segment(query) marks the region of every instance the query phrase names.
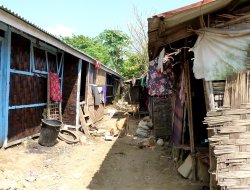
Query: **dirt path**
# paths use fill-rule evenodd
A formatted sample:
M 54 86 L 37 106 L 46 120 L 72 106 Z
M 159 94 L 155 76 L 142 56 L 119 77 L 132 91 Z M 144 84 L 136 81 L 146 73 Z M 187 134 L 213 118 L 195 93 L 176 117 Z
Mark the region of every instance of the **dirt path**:
M 140 149 L 133 138 L 133 133 L 137 124 L 137 120 L 130 120 L 130 135 L 122 138 L 118 138 L 112 141 L 105 141 L 101 138 L 95 138 L 85 144 L 69 145 L 63 142 L 59 142 L 55 147 L 42 147 L 37 143 L 37 139 L 28 141 L 24 144 L 0 151 L 0 189 L 31 189 L 42 190 L 46 189 L 61 190 L 82 190 L 86 189 L 99 190 L 159 190 L 163 189 L 176 190 L 197 190 L 201 189 L 200 185 L 191 183 L 189 180 L 182 179 L 175 171 L 173 163 L 170 158 L 165 147 L 146 148 Z M 107 128 L 115 124 L 116 119 L 111 119 L 107 117 L 98 125 L 102 128 Z

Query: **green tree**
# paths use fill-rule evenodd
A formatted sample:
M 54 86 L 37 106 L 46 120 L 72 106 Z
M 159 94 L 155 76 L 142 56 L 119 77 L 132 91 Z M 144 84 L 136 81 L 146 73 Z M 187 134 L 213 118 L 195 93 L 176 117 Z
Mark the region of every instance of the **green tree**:
M 140 55 L 137 54 L 132 52 L 127 52 L 127 58 L 124 62 L 121 72 L 125 79 L 130 79 L 134 76 L 135 77 L 140 77 L 144 72 L 143 66 L 140 61 Z
M 95 45 L 95 43 L 93 39 L 89 37 L 87 37 L 83 35 L 73 35 L 70 37 L 61 37 L 65 42 L 78 49 L 83 51 L 87 48 Z
M 111 65 L 111 58 L 109 54 L 108 48 L 104 46 L 93 38 L 87 37 L 83 35 L 74 35 L 71 37 L 62 37 L 62 38 L 65 42 L 89 55 L 98 60 L 103 64 L 105 64 L 109 66 Z
M 121 31 L 117 30 L 105 30 L 95 38 L 91 38 L 83 35 L 74 35 L 70 37 L 61 37 L 65 42 L 78 49 L 98 60 L 103 64 L 104 64 L 115 70 L 121 74 L 127 79 L 134 77 L 132 76 L 139 77 L 145 72 L 144 66 L 146 61 L 140 57 L 143 57 L 138 52 L 134 51 L 133 44 L 131 46 L 131 41 L 129 36 Z
M 100 43 L 107 48 L 112 61 L 112 64 L 111 64 L 114 69 L 118 71 L 122 71 L 124 69 L 122 69 L 124 62 L 124 61 L 126 58 L 126 51 L 130 44 L 130 39 L 128 35 L 123 33 L 119 30 L 110 30 L 106 29 L 96 37 L 96 40 Z

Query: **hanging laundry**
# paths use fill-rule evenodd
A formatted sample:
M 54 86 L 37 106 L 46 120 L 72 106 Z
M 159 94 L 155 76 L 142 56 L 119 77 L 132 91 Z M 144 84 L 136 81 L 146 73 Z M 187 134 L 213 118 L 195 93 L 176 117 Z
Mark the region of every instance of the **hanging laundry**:
M 106 104 L 106 86 L 104 86 L 102 91 L 103 95 L 103 103 Z
M 181 102 L 181 104 L 184 104 L 185 100 L 185 79 L 184 68 L 182 71 L 180 85 L 179 98 Z
M 101 65 L 102 64 L 98 61 L 96 61 L 94 62 L 95 68 L 95 69 L 99 69 Z
M 56 73 L 52 73 L 50 70 L 50 78 L 49 76 L 50 84 L 50 98 L 51 100 L 56 102 L 60 102 L 62 101 L 62 97 L 60 87 L 60 82 L 59 75 Z
M 92 86 L 92 91 L 94 98 L 94 104 L 95 106 L 99 106 L 100 104 L 100 97 L 97 86 Z
M 142 88 L 144 88 L 146 80 L 146 76 L 143 75 L 141 78 L 140 84 Z
M 123 87 L 124 87 L 124 83 L 121 79 L 120 81 L 120 86 Z
M 159 55 L 158 62 L 157 70 L 161 72 L 163 72 L 163 61 L 165 54 L 165 48 L 163 48 Z
M 163 71 L 161 74 L 161 72 L 157 70 L 158 63 L 158 59 L 156 58 L 157 59 L 153 60 L 149 63 L 148 74 L 148 92 L 150 96 L 161 96 L 170 95 L 173 93 L 174 75 L 172 68 L 171 61 L 164 63 L 163 67 Z
M 103 89 L 102 87 L 97 87 L 99 93 L 101 93 Z
M 136 78 L 134 76 L 132 79 L 132 86 L 135 86 L 136 80 Z

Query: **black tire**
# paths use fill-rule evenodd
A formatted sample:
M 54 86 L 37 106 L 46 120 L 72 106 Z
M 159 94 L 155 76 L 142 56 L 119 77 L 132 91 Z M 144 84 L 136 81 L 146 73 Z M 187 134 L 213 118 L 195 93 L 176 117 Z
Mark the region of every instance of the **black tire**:
M 61 129 L 58 135 L 58 138 L 63 141 L 64 141 L 69 144 L 79 143 L 77 142 L 79 142 L 79 138 L 78 135 L 73 132 L 69 130 L 63 129 Z

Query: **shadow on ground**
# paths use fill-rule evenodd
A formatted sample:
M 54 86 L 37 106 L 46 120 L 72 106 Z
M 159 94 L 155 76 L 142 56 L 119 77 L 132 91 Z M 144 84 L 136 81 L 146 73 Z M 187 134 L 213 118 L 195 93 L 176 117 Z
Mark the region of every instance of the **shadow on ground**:
M 163 189 L 168 190 L 196 190 L 201 189 L 200 184 L 194 184 L 187 180 L 182 178 L 177 174 L 167 148 L 157 146 L 149 148 L 140 149 L 134 139 L 133 135 L 136 129 L 138 122 L 136 119 L 130 119 L 130 128 L 129 135 L 121 138 L 117 138 L 111 149 L 106 156 L 99 170 L 95 174 L 87 189 L 96 190 L 159 190 Z M 121 117 L 122 112 L 115 116 L 117 118 Z

